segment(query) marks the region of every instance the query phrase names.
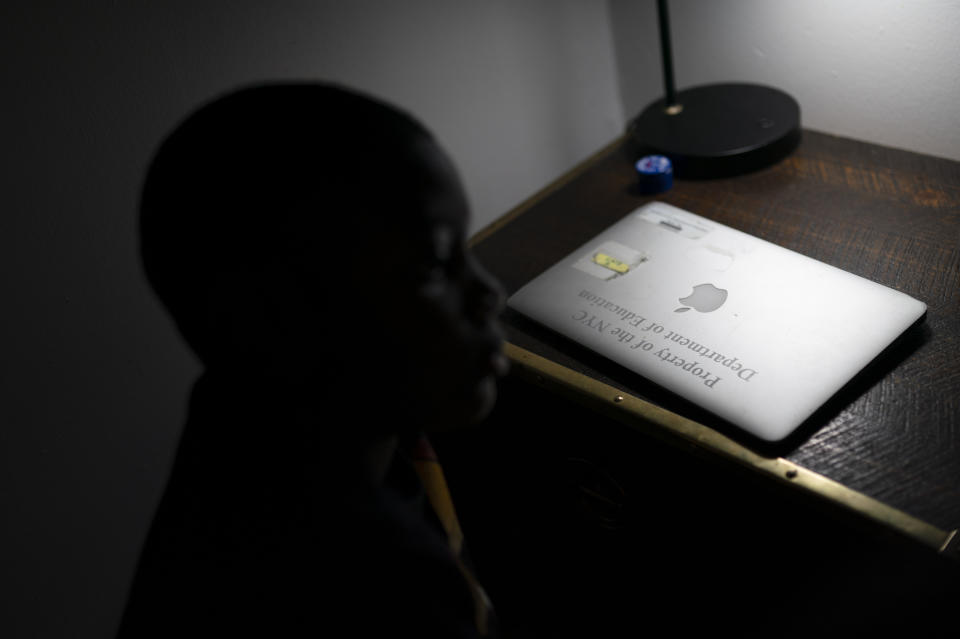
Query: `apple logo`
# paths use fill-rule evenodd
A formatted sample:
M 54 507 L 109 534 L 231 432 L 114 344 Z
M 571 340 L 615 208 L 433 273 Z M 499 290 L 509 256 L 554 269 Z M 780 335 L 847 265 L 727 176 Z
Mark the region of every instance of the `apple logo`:
M 677 308 L 674 312 L 684 312 L 689 311 L 691 307 L 700 312 L 705 313 L 715 311 L 725 303 L 727 296 L 727 290 L 718 288 L 712 284 L 708 283 L 693 286 L 693 292 L 688 296 L 678 300 L 687 306 Z

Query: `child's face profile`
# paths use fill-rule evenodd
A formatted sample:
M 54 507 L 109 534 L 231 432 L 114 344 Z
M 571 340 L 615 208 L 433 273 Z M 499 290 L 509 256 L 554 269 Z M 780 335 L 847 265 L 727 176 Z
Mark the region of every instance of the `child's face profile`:
M 424 224 L 411 243 L 391 241 L 388 250 L 400 263 L 413 266 L 407 273 L 414 276 L 409 286 L 398 286 L 396 292 L 410 295 L 407 304 L 398 298 L 397 308 L 407 307 L 408 312 L 397 317 L 394 325 L 397 350 L 404 353 L 411 394 L 425 401 L 421 409 L 430 427 L 438 429 L 451 428 L 459 423 L 477 421 L 491 409 L 496 396 L 496 377 L 505 373 L 507 364 L 502 349 L 502 336 L 498 320 L 503 302 L 503 293 L 498 284 L 479 264 L 466 247 L 468 208 L 462 187 L 448 159 L 436 145 L 426 143 L 421 149 L 425 167 L 433 176 L 423 194 L 422 211 Z
M 399 401 L 406 401 L 428 429 L 444 429 L 479 420 L 491 409 L 496 396 L 496 377 L 506 371 L 498 315 L 502 307 L 503 295 L 498 284 L 482 268 L 467 250 L 466 235 L 468 208 L 465 195 L 454 170 L 446 156 L 435 144 L 423 142 L 417 150 L 427 179 L 412 204 L 420 213 L 418 223 L 400 236 L 378 234 L 378 253 L 384 257 L 382 274 L 369 274 L 372 281 L 381 280 L 381 299 L 391 311 L 385 326 L 389 350 L 380 353 L 384 368 L 392 369 L 405 391 Z
M 288 330 L 323 333 L 322 343 L 293 355 L 301 362 L 294 370 L 322 366 L 325 357 L 317 351 L 335 349 L 344 367 L 338 371 L 339 381 L 370 390 L 365 395 L 371 403 L 394 402 L 393 412 L 400 419 L 411 419 L 427 430 L 451 429 L 483 419 L 496 399 L 496 378 L 507 371 L 498 317 L 504 298 L 499 285 L 475 260 L 465 246 L 469 205 L 451 162 L 434 142 L 423 140 L 415 149 L 417 185 L 395 201 L 399 223 L 387 223 L 357 211 L 356 237 L 326 238 L 298 256 L 308 275 L 300 280 L 305 299 L 324 299 L 323 307 L 309 309 L 316 322 L 295 321 L 301 328 L 286 326 Z M 329 241 L 351 246 L 349 268 L 339 268 L 329 260 Z M 303 310 L 290 313 L 303 319 Z

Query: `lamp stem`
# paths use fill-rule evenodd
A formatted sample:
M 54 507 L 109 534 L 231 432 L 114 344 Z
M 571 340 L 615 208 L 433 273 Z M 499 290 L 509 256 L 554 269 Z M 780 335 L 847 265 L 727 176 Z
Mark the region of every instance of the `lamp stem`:
M 669 25 L 669 20 L 666 0 L 657 0 L 659 29 L 663 70 L 663 77 L 665 89 L 665 103 L 667 112 L 673 114 L 678 112 L 683 108 L 676 102 L 676 93 L 674 83 L 672 54 Z

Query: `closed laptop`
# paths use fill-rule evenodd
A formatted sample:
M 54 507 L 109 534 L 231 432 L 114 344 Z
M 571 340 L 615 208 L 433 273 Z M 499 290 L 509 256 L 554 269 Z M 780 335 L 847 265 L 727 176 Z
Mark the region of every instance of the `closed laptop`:
M 508 300 L 509 307 L 624 366 L 764 440 L 777 442 L 791 433 L 925 312 L 926 304 L 897 291 L 665 203 L 654 202 L 637 209 L 528 283 Z

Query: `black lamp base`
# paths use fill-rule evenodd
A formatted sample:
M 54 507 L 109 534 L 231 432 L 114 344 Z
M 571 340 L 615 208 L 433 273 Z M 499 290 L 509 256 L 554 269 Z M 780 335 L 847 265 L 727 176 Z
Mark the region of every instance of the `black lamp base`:
M 801 138 L 799 105 L 791 96 L 777 89 L 754 84 L 716 84 L 696 87 L 676 92 L 676 106 L 668 109 L 664 98 L 652 103 L 631 123 L 630 133 L 640 155 L 659 154 L 670 158 L 676 178 L 696 179 L 733 176 L 757 170 L 777 162 L 795 149 Z

